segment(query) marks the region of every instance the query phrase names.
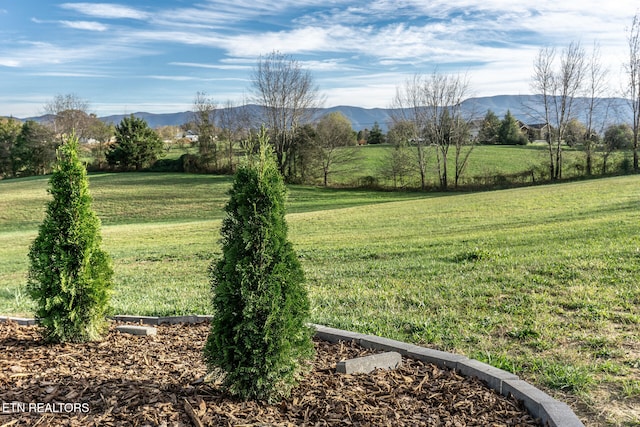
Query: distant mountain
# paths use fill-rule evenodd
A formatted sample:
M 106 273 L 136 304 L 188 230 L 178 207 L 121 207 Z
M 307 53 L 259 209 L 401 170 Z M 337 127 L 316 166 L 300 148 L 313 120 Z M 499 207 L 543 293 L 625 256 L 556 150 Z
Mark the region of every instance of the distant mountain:
M 518 119 L 525 123 L 531 124 L 542 122 L 542 116 L 539 111 L 541 104 L 541 97 L 537 95 L 500 95 L 496 96 L 471 98 L 463 102 L 463 109 L 481 120 L 488 110 L 492 110 L 500 119 L 509 111 Z M 337 111 L 345 115 L 351 122 L 354 130 L 371 129 L 377 121 L 383 132 L 387 131 L 394 112 L 399 110 L 380 108 L 367 109 L 359 107 L 347 106 L 335 106 L 337 107 L 323 108 L 318 110 L 315 116 L 320 117 L 325 114 Z M 608 105 L 606 110 L 603 106 L 597 113 L 597 122 L 615 123 L 620 122 L 631 122 L 631 115 L 628 105 L 628 101 L 622 98 L 599 99 L 601 106 Z M 134 113 L 134 116 L 145 119 L 151 128 L 155 128 L 163 126 L 179 126 L 193 120 L 193 112 L 186 111 L 175 113 L 154 113 L 142 112 Z M 131 114 L 123 114 L 100 117 L 103 121 L 116 124 Z M 256 105 L 248 105 L 249 110 L 255 113 L 259 111 L 261 107 Z M 46 116 L 28 118 L 24 120 L 44 121 Z M 583 98 L 577 101 L 585 101 Z
M 376 122 L 385 133 L 390 123 L 394 109 L 385 109 L 381 108 L 367 109 L 358 107 L 346 106 L 338 106 L 319 110 L 317 115 L 320 117 L 325 114 L 335 112 L 339 112 L 349 119 L 354 130 L 371 129 Z
M 184 111 L 186 112 L 154 114 L 156 113 L 138 112 L 133 114 L 133 115 L 146 121 L 151 128 L 156 128 L 164 126 L 179 126 L 193 120 L 193 113 L 189 111 Z M 103 117 L 99 117 L 103 122 L 117 124 L 121 122 L 123 118 L 131 116 L 129 114 L 122 114 L 118 115 L 112 115 Z

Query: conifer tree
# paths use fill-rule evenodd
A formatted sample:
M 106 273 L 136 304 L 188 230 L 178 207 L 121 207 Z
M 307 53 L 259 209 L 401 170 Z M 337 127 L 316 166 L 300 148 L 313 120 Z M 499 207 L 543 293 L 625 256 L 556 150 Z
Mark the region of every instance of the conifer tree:
M 508 109 L 500 125 L 498 133 L 498 139 L 500 144 L 509 145 L 526 145 L 528 141 L 526 136 L 521 132 L 517 121 Z
M 45 339 L 52 342 L 82 342 L 99 340 L 108 327 L 106 317 L 112 285 L 113 272 L 110 257 L 101 248 L 100 221 L 91 207 L 92 199 L 89 192 L 86 170 L 78 158 L 78 140 L 73 134 L 58 150 L 57 161 L 49 183 L 49 193 L 54 197 L 48 204 L 45 218 L 39 229 L 39 233 L 30 248 L 29 255 L 30 264 L 27 288 L 29 295 L 36 303 L 36 318 L 44 330 Z
M 222 226 L 222 257 L 211 267 L 214 313 L 211 329 L 204 351 L 205 361 L 210 371 L 223 370 L 225 377 L 224 384 L 230 392 L 244 399 L 274 401 L 288 394 L 305 369 L 305 361 L 313 356 L 312 330 L 305 324 L 309 314 L 309 302 L 304 283 L 303 271 L 291 244 L 288 240 L 284 206 L 286 190 L 263 126 L 259 137 L 260 147 L 259 158 L 240 167 L 235 176 Z
M 488 110 L 483 120 L 480 131 L 479 130 L 478 140 L 480 144 L 497 144 L 499 136 L 499 131 L 501 126 L 501 122 L 497 115 L 491 110 Z

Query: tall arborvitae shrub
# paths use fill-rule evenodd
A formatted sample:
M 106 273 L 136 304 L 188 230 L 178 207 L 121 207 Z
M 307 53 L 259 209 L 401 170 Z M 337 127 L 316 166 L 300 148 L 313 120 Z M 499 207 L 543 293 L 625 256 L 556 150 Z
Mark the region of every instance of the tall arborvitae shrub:
M 266 132 L 263 127 L 260 136 L 260 158 L 239 168 L 235 176 L 222 226 L 222 257 L 211 266 L 214 313 L 211 329 L 204 351 L 204 357 L 210 372 L 220 368 L 225 374 L 224 384 L 228 391 L 244 399 L 274 401 L 289 394 L 313 355 L 312 331 L 306 324 L 309 312 L 309 302 L 304 282 L 304 274 L 293 248 L 287 237 L 287 225 L 285 219 L 285 201 L 286 189 L 272 151 L 267 145 Z
M 113 273 L 110 257 L 101 248 L 100 221 L 91 207 L 92 198 L 89 193 L 86 171 L 78 157 L 78 139 L 72 135 L 59 149 L 56 165 L 47 189 L 53 198 L 48 204 L 45 218 L 39 229 L 39 234 L 31 246 L 29 253 L 30 265 L 27 289 L 29 294 L 36 302 L 36 318 L 43 328 L 45 339 L 54 342 L 82 342 L 100 339 L 108 327 L 106 318 L 111 290 Z

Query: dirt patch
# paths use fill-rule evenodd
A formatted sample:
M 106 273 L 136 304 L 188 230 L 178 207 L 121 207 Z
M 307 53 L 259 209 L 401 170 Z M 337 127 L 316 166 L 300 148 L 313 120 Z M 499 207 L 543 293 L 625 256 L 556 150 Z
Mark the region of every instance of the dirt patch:
M 179 426 L 197 425 L 224 426 L 514 426 L 532 426 L 539 425 L 516 401 L 503 397 L 475 379 L 464 378 L 451 371 L 410 359 L 403 359 L 403 368 L 392 371 L 376 371 L 372 374 L 346 375 L 335 373 L 337 361 L 373 353 L 350 343 L 331 344 L 323 341 L 315 341 L 317 355 L 312 369 L 290 398 L 275 405 L 240 401 L 228 396 L 209 384 L 197 383 L 207 373 L 200 354 L 209 330 L 208 324 L 160 326 L 156 336 L 136 336 L 121 334 L 112 329 L 106 339 L 101 343 L 49 345 L 42 342 L 36 326 L 19 326 L 11 322 L 0 325 L 0 426 L 46 425 L 69 426 Z

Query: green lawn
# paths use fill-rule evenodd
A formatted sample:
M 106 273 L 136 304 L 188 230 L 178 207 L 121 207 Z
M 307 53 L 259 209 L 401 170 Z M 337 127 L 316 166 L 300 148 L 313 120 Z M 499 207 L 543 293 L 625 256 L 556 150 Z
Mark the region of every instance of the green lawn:
M 467 355 L 516 373 L 571 404 L 589 425 L 639 425 L 640 416 L 640 176 L 622 177 L 470 194 L 400 193 L 291 187 L 288 216 L 290 235 L 306 272 L 312 305 L 312 321 L 345 329 L 385 336 Z M 152 315 L 210 313 L 207 265 L 219 253 L 218 232 L 230 178 L 198 175 L 140 173 L 91 175 L 90 182 L 96 210 L 103 221 L 104 247 L 113 255 L 117 285 L 113 303 L 117 313 Z M 28 315 L 32 307 L 24 291 L 28 247 L 44 214 L 47 178 L 0 181 L 0 313 Z

